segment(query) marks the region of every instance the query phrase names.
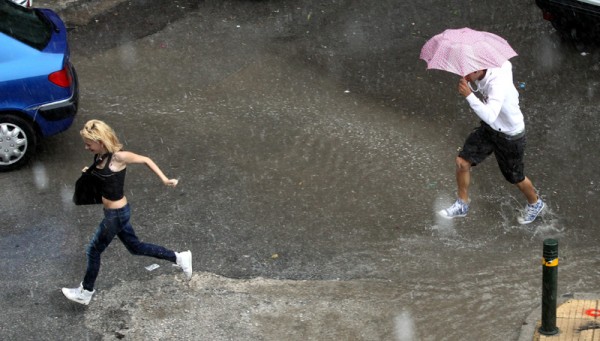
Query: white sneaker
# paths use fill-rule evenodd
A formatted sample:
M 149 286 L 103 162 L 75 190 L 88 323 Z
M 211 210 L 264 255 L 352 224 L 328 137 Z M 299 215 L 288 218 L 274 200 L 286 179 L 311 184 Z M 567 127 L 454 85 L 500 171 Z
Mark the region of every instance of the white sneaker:
M 176 264 L 181 267 L 185 275 L 187 280 L 190 280 L 192 276 L 192 254 L 190 250 L 183 252 L 179 253 L 175 252 L 176 256 Z
M 81 282 L 79 288 L 62 288 L 62 293 L 70 300 L 81 304 L 88 305 L 91 300 L 92 296 L 96 291 L 89 291 L 84 289 Z
M 521 224 L 528 224 L 534 221 L 545 207 L 545 204 L 539 197 L 538 200 L 535 204 L 527 204 L 523 213 L 523 216 L 519 217 L 518 218 L 518 222 Z
M 469 204 L 458 198 L 453 205 L 446 209 L 444 209 L 438 212 L 439 215 L 444 218 L 448 219 L 452 219 L 458 217 L 464 217 L 467 215 L 469 208 Z

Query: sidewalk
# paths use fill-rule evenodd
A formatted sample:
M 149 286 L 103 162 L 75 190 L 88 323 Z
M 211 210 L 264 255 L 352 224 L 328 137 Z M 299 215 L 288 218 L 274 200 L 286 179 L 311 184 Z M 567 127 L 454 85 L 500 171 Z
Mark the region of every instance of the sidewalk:
M 558 303 L 556 314 L 556 325 L 559 331 L 557 334 L 549 336 L 540 334 L 539 329 L 541 325 L 541 308 L 536 309 L 529 317 L 523 327 L 519 341 L 542 341 L 546 340 L 557 341 L 600 341 L 600 297 L 596 294 L 575 294 L 571 297 L 563 298 L 563 302 Z
M 49 8 L 57 12 L 67 24 L 67 26 L 76 25 L 74 26 L 86 25 L 95 16 L 107 11 L 125 1 L 125 0 L 55 0 L 33 0 L 33 7 L 44 8 Z

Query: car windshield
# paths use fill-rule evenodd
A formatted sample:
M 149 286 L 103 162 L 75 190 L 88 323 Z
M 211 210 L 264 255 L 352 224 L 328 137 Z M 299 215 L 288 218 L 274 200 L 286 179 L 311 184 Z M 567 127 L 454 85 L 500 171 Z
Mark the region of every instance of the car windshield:
M 40 50 L 44 49 L 47 45 L 51 37 L 52 31 L 52 25 L 39 11 L 31 9 L 27 9 L 6 0 L 0 0 L 0 32 L 1 32 L 30 46 Z

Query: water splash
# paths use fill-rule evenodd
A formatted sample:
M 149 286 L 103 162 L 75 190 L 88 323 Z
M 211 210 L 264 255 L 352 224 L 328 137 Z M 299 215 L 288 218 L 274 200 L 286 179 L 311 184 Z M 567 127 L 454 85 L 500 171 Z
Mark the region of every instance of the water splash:
M 454 224 L 454 220 L 441 217 L 438 212 L 446 208 L 451 205 L 453 201 L 448 197 L 436 197 L 433 207 L 434 211 L 433 214 L 434 214 L 436 225 L 432 226 L 432 230 L 437 231 L 441 237 L 445 237 L 446 238 L 456 236 L 457 234 Z
M 41 163 L 37 162 L 35 163 L 34 163 L 32 168 L 33 172 L 34 181 L 35 185 L 38 189 L 43 190 L 47 188 L 48 186 L 49 180 L 45 166 Z
M 60 197 L 64 207 L 73 207 L 73 203 L 72 199 L 74 191 L 74 188 L 70 187 L 62 187 L 60 191 Z
M 415 329 L 414 322 L 410 313 L 404 310 L 402 313 L 395 317 L 394 321 L 394 325 L 395 337 L 396 341 L 411 341 L 416 340 L 414 331 Z

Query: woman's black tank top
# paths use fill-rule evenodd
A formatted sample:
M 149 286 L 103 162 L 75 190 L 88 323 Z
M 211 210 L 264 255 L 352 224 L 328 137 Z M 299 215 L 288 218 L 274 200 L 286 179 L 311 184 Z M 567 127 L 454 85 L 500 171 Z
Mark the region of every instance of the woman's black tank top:
M 116 172 L 110 171 L 110 164 L 113 154 L 109 153 L 104 166 L 101 170 L 95 166 L 91 173 L 99 179 L 99 181 L 102 197 L 112 201 L 117 201 L 124 197 L 124 183 L 126 172 L 126 167 L 120 171 Z M 95 158 L 95 162 L 97 161 L 98 157 L 96 154 Z

